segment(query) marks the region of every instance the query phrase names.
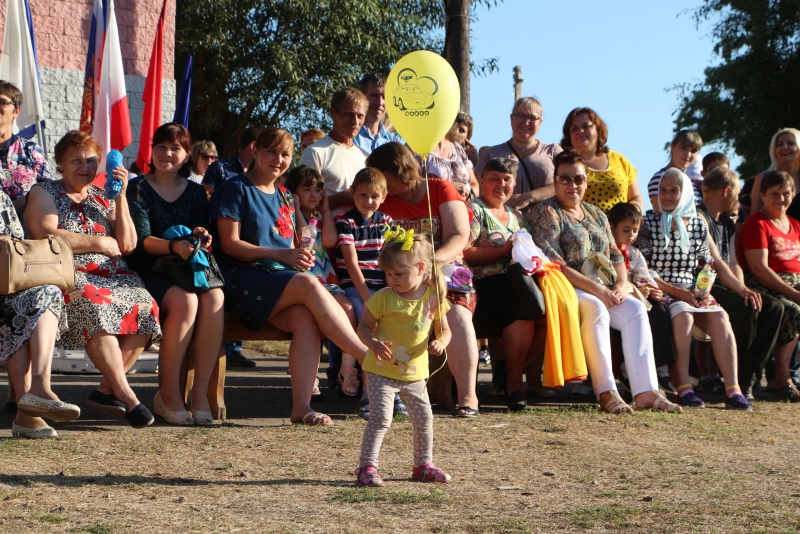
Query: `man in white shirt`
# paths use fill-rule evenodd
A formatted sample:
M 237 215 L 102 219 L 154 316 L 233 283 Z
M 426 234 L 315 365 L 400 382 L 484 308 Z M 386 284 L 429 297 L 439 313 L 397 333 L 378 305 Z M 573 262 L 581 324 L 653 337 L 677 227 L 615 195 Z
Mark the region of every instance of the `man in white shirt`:
M 356 88 L 345 87 L 333 94 L 329 113 L 333 122 L 333 126 L 329 134 L 310 146 L 303 152 L 299 163 L 315 169 L 322 175 L 330 208 L 336 212 L 354 204 L 348 190 L 357 172 L 365 167 L 367 154 L 353 142 L 364 124 L 368 103 L 364 94 Z

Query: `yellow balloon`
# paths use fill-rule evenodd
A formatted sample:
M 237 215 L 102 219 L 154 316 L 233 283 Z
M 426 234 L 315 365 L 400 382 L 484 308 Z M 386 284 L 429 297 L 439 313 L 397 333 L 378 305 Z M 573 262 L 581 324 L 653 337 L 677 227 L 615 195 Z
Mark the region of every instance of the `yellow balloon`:
M 460 107 L 460 87 L 454 71 L 447 61 L 439 55 L 428 51 L 415 51 L 406 55 L 397 62 L 388 77 L 386 85 L 386 109 L 393 125 L 414 152 L 422 155 L 430 154 L 453 125 Z

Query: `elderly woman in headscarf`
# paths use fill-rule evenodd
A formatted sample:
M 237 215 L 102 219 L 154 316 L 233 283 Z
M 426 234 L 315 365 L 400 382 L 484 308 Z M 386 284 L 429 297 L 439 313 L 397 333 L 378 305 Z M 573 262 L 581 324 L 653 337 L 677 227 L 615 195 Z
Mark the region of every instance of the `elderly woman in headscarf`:
M 679 405 L 689 407 L 704 407 L 704 402 L 696 396 L 690 383 L 688 371 L 692 329 L 694 325 L 710 336 L 714 354 L 724 377 L 726 389 L 725 408 L 748 410 L 753 409 L 738 385 L 736 344 L 727 313 L 715 302 L 708 289 L 701 291 L 696 286 L 696 279 L 703 267 L 712 263 L 709 247 L 708 228 L 704 219 L 696 213 L 692 183 L 688 176 L 676 168 L 670 168 L 663 174 L 659 185 L 658 206 L 659 213 L 651 212 L 645 216 L 638 243 L 650 267 L 658 272 L 657 284 L 664 294 L 662 304 L 668 307 L 672 322 L 676 360 L 670 367 L 673 383 L 677 385 Z

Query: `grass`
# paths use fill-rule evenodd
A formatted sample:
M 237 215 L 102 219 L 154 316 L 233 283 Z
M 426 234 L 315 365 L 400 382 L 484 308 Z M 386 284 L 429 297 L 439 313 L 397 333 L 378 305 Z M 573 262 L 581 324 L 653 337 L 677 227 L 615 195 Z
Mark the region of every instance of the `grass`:
M 337 490 L 335 496 L 331 498 L 331 501 L 352 504 L 368 502 L 387 502 L 393 504 L 416 504 L 420 503 L 433 504 L 449 504 L 450 500 L 444 492 L 435 488 L 431 488 L 428 493 L 407 492 L 394 492 L 383 489 L 363 488 L 345 488 Z

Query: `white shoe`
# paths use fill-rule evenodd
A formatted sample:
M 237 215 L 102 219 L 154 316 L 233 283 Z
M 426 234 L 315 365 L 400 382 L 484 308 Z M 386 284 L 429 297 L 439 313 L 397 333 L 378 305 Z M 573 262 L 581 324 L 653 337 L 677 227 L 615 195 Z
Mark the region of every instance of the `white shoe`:
M 63 402 L 59 400 L 47 400 L 27 392 L 16 405 L 19 411 L 28 416 L 45 418 L 57 421 L 71 421 L 77 419 L 80 415 L 80 408 L 75 405 Z
M 20 426 L 14 422 L 12 425 L 12 437 L 19 438 L 35 439 L 54 438 L 58 436 L 56 430 L 49 426 L 36 429 L 32 429 Z

